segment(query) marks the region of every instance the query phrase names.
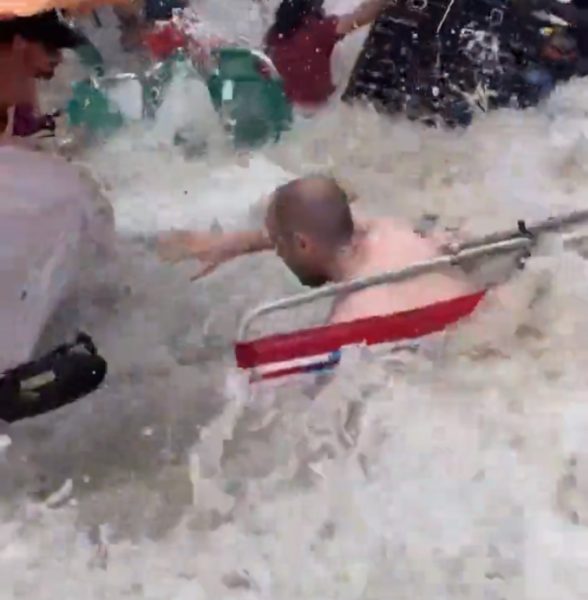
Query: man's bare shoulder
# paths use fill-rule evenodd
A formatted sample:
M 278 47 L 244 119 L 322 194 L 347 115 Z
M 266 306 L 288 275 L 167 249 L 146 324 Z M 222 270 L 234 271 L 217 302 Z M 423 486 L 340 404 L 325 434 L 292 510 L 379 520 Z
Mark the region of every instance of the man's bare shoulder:
M 377 231 L 387 232 L 409 231 L 413 229 L 409 221 L 400 218 L 385 216 L 381 216 L 373 217 L 354 209 L 352 212 L 354 221 L 358 227 L 371 231 Z

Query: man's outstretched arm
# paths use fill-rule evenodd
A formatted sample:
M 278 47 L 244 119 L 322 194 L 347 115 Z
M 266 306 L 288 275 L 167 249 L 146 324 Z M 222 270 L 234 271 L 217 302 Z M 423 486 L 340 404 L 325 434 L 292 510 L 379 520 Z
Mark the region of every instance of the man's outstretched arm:
M 337 28 L 337 33 L 342 36 L 346 35 L 373 22 L 388 2 L 388 0 L 366 0 L 352 12 L 341 16 L 338 21 Z
M 240 256 L 273 249 L 273 245 L 265 229 L 256 230 L 222 233 L 187 231 L 175 231 L 160 237 L 158 243 L 158 250 L 160 257 L 168 262 L 177 262 L 190 259 L 198 259 L 201 263 L 201 268 L 194 278 L 199 278 L 211 272 L 223 263 Z

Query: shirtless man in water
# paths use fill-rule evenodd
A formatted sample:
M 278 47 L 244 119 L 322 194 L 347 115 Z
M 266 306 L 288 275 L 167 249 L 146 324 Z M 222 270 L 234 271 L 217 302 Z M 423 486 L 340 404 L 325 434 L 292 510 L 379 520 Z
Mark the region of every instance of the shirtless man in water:
M 347 195 L 333 178 L 314 176 L 294 180 L 278 188 L 270 198 L 265 220 L 266 228 L 256 231 L 221 234 L 175 233 L 160 240 L 160 254 L 169 260 L 178 260 L 191 257 L 199 258 L 205 264 L 200 276 L 209 272 L 221 263 L 241 255 L 273 249 L 304 285 L 316 287 L 332 282 L 339 282 L 404 268 L 414 263 L 434 258 L 441 253 L 441 242 L 415 233 L 410 225 L 390 219 L 361 220 L 353 216 Z M 330 319 L 331 323 L 348 321 L 371 316 L 396 313 L 469 294 L 476 290 L 456 270 L 443 273 L 426 274 L 403 282 L 378 286 L 344 296 L 335 303 Z

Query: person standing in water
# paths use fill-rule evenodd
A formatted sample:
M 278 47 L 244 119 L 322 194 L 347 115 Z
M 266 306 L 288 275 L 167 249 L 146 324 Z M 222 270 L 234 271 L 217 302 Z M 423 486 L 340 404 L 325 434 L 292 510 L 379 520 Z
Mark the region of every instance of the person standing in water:
M 336 44 L 353 31 L 374 21 L 387 0 L 367 0 L 351 13 L 339 16 L 327 15 L 323 7 L 323 0 L 282 0 L 275 14 L 275 21 L 265 36 L 265 50 L 283 79 L 287 97 L 297 106 L 303 109 L 313 110 L 324 104 L 335 91 L 331 70 L 331 57 Z
M 189 232 L 178 232 L 160 240 L 160 255 L 171 261 L 194 257 L 206 262 L 202 274 L 208 273 L 227 260 L 246 254 L 273 249 L 286 265 L 305 286 L 318 287 L 330 282 L 340 282 L 378 274 L 388 270 L 401 269 L 417 262 L 433 259 L 442 253 L 443 240 L 417 234 L 409 223 L 386 218 L 362 220 L 352 214 L 348 196 L 333 178 L 314 176 L 294 180 L 276 189 L 269 201 L 265 219 L 265 228 L 255 231 L 221 234 Z M 377 286 L 341 297 L 333 306 L 330 323 L 349 321 L 371 316 L 392 314 L 473 293 L 474 287 L 457 269 L 427 274 L 403 282 Z

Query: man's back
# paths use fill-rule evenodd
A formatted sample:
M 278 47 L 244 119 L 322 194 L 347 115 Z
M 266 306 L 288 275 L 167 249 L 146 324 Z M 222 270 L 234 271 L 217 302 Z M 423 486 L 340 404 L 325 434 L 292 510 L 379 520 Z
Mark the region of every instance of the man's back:
M 447 271 L 420 276 L 403 282 L 378 286 L 351 294 L 337 301 L 330 322 L 343 322 L 378 315 L 388 315 L 424 306 L 468 294 L 475 290 L 458 272 Z M 429 260 L 440 255 L 439 245 L 434 239 L 421 236 L 413 231 L 410 225 L 385 218 L 366 222 L 357 255 L 357 259 L 346 274 L 346 279 L 364 277 L 391 270 L 400 270 L 413 264 Z

